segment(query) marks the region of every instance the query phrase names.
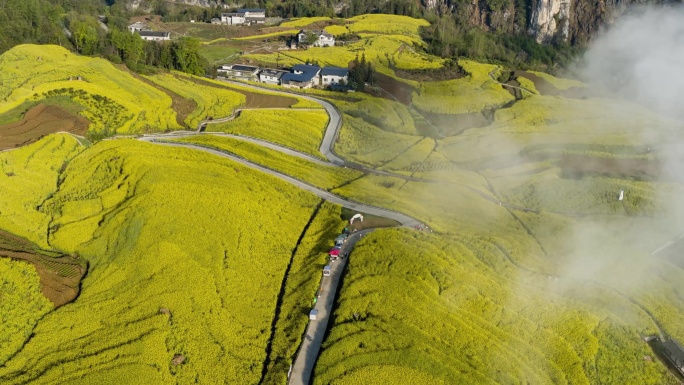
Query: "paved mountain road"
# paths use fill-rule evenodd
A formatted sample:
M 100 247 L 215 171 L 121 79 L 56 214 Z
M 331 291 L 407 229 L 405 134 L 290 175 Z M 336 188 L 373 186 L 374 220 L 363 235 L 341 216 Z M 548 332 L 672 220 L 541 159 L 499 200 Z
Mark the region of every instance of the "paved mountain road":
M 403 226 L 412 228 L 422 224 L 418 220 L 402 213 L 348 200 L 294 178 L 290 176 L 260 165 L 240 157 L 225 152 L 187 143 L 170 142 L 162 141 L 157 137 L 143 137 L 138 140 L 162 145 L 174 147 L 190 148 L 230 159 L 248 167 L 256 169 L 265 173 L 279 178 L 285 181 L 310 192 L 328 201 L 356 211 L 387 218 L 395 220 Z
M 138 140 L 167 146 L 188 148 L 205 152 L 230 159 L 243 165 L 276 177 L 314 194 L 332 203 L 338 204 L 349 209 L 395 220 L 405 227 L 416 228 L 422 225 L 420 221 L 403 213 L 360 203 L 343 198 L 282 173 L 233 154 L 189 143 L 171 142 L 169 140 L 197 134 L 223 136 L 238 139 L 304 159 L 323 166 L 351 167 L 369 173 L 392 175 L 383 171 L 368 169 L 361 166 L 348 163 L 333 153 L 333 148 L 341 126 L 341 116 L 334 106 L 326 101 L 299 94 L 297 96 L 322 105 L 330 118 L 319 151 L 329 160 L 327 162 L 310 155 L 265 140 L 229 134 L 200 132 L 209 124 L 229 120 L 235 118 L 235 113 L 228 117 L 200 123 L 196 132 L 177 132 L 142 136 Z M 315 307 L 318 311 L 318 319 L 308 323 L 305 337 L 300 347 L 290 374 L 289 385 L 308 385 L 310 380 L 314 365 L 322 344 L 333 308 L 335 295 L 348 258 L 344 258 L 332 263 L 331 276 L 322 278 L 318 301 Z M 343 252 L 350 253 L 357 241 L 370 230 L 365 230 L 352 235 L 343 248 Z M 239 83 L 234 83 L 241 86 L 261 90 L 261 87 Z M 268 90 L 272 92 L 290 95 L 290 93 Z
M 363 236 L 373 230 L 364 230 L 351 235 L 342 247 L 341 254 L 345 253 L 349 253 L 347 257 L 343 258 L 338 258 L 337 261 L 330 263 L 331 269 L 331 274 L 327 277 L 322 277 L 321 283 L 319 289 L 319 296 L 314 309 L 318 310 L 317 319 L 309 321 L 304 338 L 301 345 L 297 356 L 292 367 L 290 375 L 289 385 L 308 385 L 310 382 L 311 375 L 323 341 L 329 323 L 333 305 L 338 286 L 349 256 L 354 246 Z

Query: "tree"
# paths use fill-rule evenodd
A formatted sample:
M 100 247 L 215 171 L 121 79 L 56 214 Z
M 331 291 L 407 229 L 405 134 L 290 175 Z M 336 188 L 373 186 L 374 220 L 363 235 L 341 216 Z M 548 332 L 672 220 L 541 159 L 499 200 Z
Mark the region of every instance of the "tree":
M 319 36 L 315 33 L 313 31 L 309 31 L 307 32 L 306 32 L 303 40 L 302 41 L 303 44 L 307 46 L 314 45 L 318 40 Z
M 99 38 L 97 29 L 92 24 L 82 21 L 75 21 L 69 26 L 72 33 L 72 40 L 78 52 L 87 55 L 95 54 L 98 50 L 98 46 Z
M 370 62 L 366 62 L 365 53 L 361 55 L 361 60 L 359 60 L 358 55 L 353 62 L 353 67 L 350 71 L 349 76 L 349 84 L 354 88 L 358 90 L 364 90 L 366 82 L 373 86 L 375 81 L 375 72 Z
M 200 45 L 199 40 L 192 38 L 185 38 L 185 37 L 173 42 L 172 50 L 174 58 L 174 66 L 177 70 L 199 76 L 204 75 L 205 69 L 207 65 L 206 59 L 200 54 Z

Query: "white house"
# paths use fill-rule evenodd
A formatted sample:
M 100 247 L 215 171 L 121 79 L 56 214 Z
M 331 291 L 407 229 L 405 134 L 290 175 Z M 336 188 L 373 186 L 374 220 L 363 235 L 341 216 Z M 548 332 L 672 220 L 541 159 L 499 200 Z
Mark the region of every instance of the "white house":
M 298 35 L 298 43 L 301 45 L 306 45 L 308 35 L 313 33 L 316 37 L 316 40 L 310 45 L 314 46 L 318 46 L 322 47 L 327 46 L 335 46 L 335 40 L 334 36 L 328 33 L 324 30 L 301 30 Z
M 259 74 L 259 81 L 262 83 L 272 84 L 279 85 L 281 84 L 281 78 L 287 71 L 272 69 L 263 69 Z
M 257 24 L 263 24 L 266 18 L 265 13 L 265 9 L 239 9 L 235 12 L 227 13 L 221 13 L 221 21 L 226 24 L 231 25 L 241 25 L 248 24 L 246 25 Z
M 218 77 L 219 76 L 226 78 L 242 80 L 255 81 L 259 80 L 258 75 L 259 68 L 255 66 L 244 65 L 240 64 L 236 64 L 234 65 L 221 65 L 217 70 Z
M 128 26 L 128 30 L 132 33 L 139 32 L 145 30 L 147 30 L 147 25 L 144 23 L 140 22 L 136 22 Z
M 348 84 L 348 79 L 349 71 L 347 68 L 333 67 L 323 67 L 320 72 L 321 84 L 325 86 L 340 84 Z
M 146 31 L 142 30 L 144 31 L 138 31 L 138 32 L 142 39 L 149 41 L 166 41 L 170 40 L 170 34 L 169 32 L 157 31 Z

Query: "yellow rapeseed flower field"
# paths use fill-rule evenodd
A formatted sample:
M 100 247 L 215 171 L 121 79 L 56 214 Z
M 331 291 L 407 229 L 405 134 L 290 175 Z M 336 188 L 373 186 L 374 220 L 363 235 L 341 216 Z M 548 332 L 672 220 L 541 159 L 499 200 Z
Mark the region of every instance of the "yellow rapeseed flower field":
M 153 87 L 138 80 L 128 73 L 118 69 L 108 61 L 103 59 L 78 56 L 58 46 L 20 45 L 0 55 L 0 113 L 8 111 L 28 100 L 39 100 L 49 96 L 49 92 L 72 97 L 87 108 L 82 113 L 93 122 L 89 130 L 95 132 L 116 133 L 139 133 L 145 131 L 160 131 L 179 128 L 175 120 L 175 113 L 171 107 L 171 100 L 169 96 Z M 113 114 L 120 120 L 111 123 L 107 118 Z M 100 102 L 104 98 L 113 101 L 114 104 Z M 109 107 L 111 111 L 102 111 L 104 107 Z
M 529 72 L 540 77 L 552 84 L 555 87 L 561 90 L 568 89 L 572 87 L 586 87 L 586 84 L 576 80 L 564 78 L 553 76 L 543 72 L 531 71 Z
M 319 157 L 323 157 L 318 150 L 329 118 L 325 111 L 298 110 L 294 109 L 286 110 L 244 110 L 238 118 L 228 122 L 207 125 L 206 132 L 223 132 L 248 136 L 266 140 Z
M 203 383 L 257 383 L 261 377 L 278 294 L 298 238 L 320 200 L 314 196 L 286 183 L 219 157 L 193 150 L 173 148 L 123 139 L 103 141 L 85 150 L 65 167 L 59 191 L 44 202 L 45 211 L 51 215 L 55 224 L 50 236 L 50 243 L 54 248 L 77 253 L 90 264 L 79 299 L 60 311 L 48 314 L 36 327 L 30 343 L 0 369 L 0 380 L 3 384 L 64 382 L 97 383 L 104 380 L 130 384 L 152 384 L 185 383 L 197 380 Z M 186 363 L 178 367 L 169 366 L 175 354 L 187 356 Z M 19 191 L 3 191 L 3 200 L 18 200 Z M 36 195 L 29 204 L 37 206 L 46 198 Z M 19 174 L 13 178 L 21 181 L 32 177 Z M 43 139 L 36 146 L 44 146 L 51 139 Z M 91 226 L 91 218 L 97 218 L 97 226 Z
M 497 66 L 462 60 L 458 62 L 468 74 L 465 78 L 444 81 L 422 82 L 419 89 L 414 93 L 412 100 L 417 109 L 433 113 L 450 114 L 462 114 L 482 111 L 486 109 L 500 106 L 515 99 L 514 96 L 490 78 L 489 73 L 497 71 Z
M 80 143 L 73 137 L 69 135 L 51 135 L 38 142 L 12 151 L 0 153 L 0 228 L 27 239 L 43 248 L 49 248 L 47 234 L 51 218 L 42 211 L 40 204 L 56 191 L 58 183 L 62 170 L 72 158 L 79 154 L 83 149 Z
M 642 384 L 663 384 L 669 374 L 664 366 L 642 359 L 652 351 L 637 336 L 655 328 L 636 306 L 610 291 L 593 284 L 573 289 L 582 293 L 581 298 L 550 288 L 556 283 L 543 274 L 532 275 L 513 268 L 499 249 L 487 239 L 463 234 L 456 236 L 410 233 L 405 230 L 377 230 L 358 243 L 350 261 L 333 319 L 334 324 L 324 344 L 314 372 L 313 384 L 363 384 L 370 378 L 419 384 L 460 383 L 505 383 L 521 381 L 561 384 L 591 384 L 599 381 L 617 385 L 634 380 Z M 633 322 L 625 323 L 621 314 L 635 314 Z
M 415 37 L 419 36 L 419 31 L 420 27 L 429 26 L 429 22 L 423 19 L 417 19 L 406 16 L 379 14 L 367 14 L 351 17 L 348 21 L 353 22 L 346 27 L 352 32 L 369 32 L 387 34 L 395 34 Z
M 189 128 L 196 128 L 200 121 L 207 119 L 208 117 L 219 118 L 230 116 L 236 108 L 245 103 L 246 97 L 242 94 L 238 92 L 232 91 L 227 88 L 221 89 L 197 83 L 184 76 L 177 73 L 165 74 L 159 74 L 146 77 L 155 83 L 176 93 L 185 98 L 192 99 L 197 104 L 197 108 L 184 120 Z
M 53 308 L 52 304 L 42 293 L 40 289 L 39 277 L 34 267 L 26 262 L 11 260 L 2 256 L 0 260 L 0 292 L 2 296 L 0 303 L 0 313 L 3 317 L 2 327 L 0 327 L 0 365 L 4 365 L 9 358 L 21 349 L 30 337 L 35 326 L 41 318 Z
M 292 156 L 254 144 L 234 138 L 209 135 L 200 135 L 180 139 L 176 141 L 195 144 L 224 151 L 249 160 L 326 190 L 334 188 L 363 175 L 361 172 L 351 169 L 334 166 L 322 166 L 306 160 Z

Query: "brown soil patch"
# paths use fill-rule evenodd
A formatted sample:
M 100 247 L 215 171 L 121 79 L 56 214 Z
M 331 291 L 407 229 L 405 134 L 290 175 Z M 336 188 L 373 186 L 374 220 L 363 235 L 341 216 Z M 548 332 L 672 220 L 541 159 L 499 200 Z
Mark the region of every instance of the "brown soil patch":
M 658 179 L 661 174 L 661 164 L 657 160 L 635 159 L 599 158 L 579 155 L 568 155 L 561 155 L 559 163 L 564 177 L 575 178 L 585 176 L 601 176 L 621 178 L 632 178 L 642 180 L 651 180 Z
M 225 87 L 217 84 L 199 79 L 192 78 L 191 81 L 207 86 L 217 88 L 226 88 L 242 94 L 246 96 L 246 102 L 243 108 L 289 108 L 298 102 L 295 98 L 276 95 L 254 93 L 225 86 Z
M 40 279 L 42 292 L 57 308 L 76 299 L 80 291 L 80 283 L 87 270 L 87 263 L 76 256 L 70 256 L 41 250 L 26 240 L 1 230 L 0 231 L 0 256 L 17 260 L 23 260 L 29 262 L 35 267 Z
M 57 106 L 41 104 L 38 105 L 28 110 L 21 121 L 0 126 L 0 150 L 19 147 L 36 141 L 49 134 L 59 132 L 68 132 L 79 135 L 84 135 L 87 131 L 90 122 L 84 117 L 70 113 Z

